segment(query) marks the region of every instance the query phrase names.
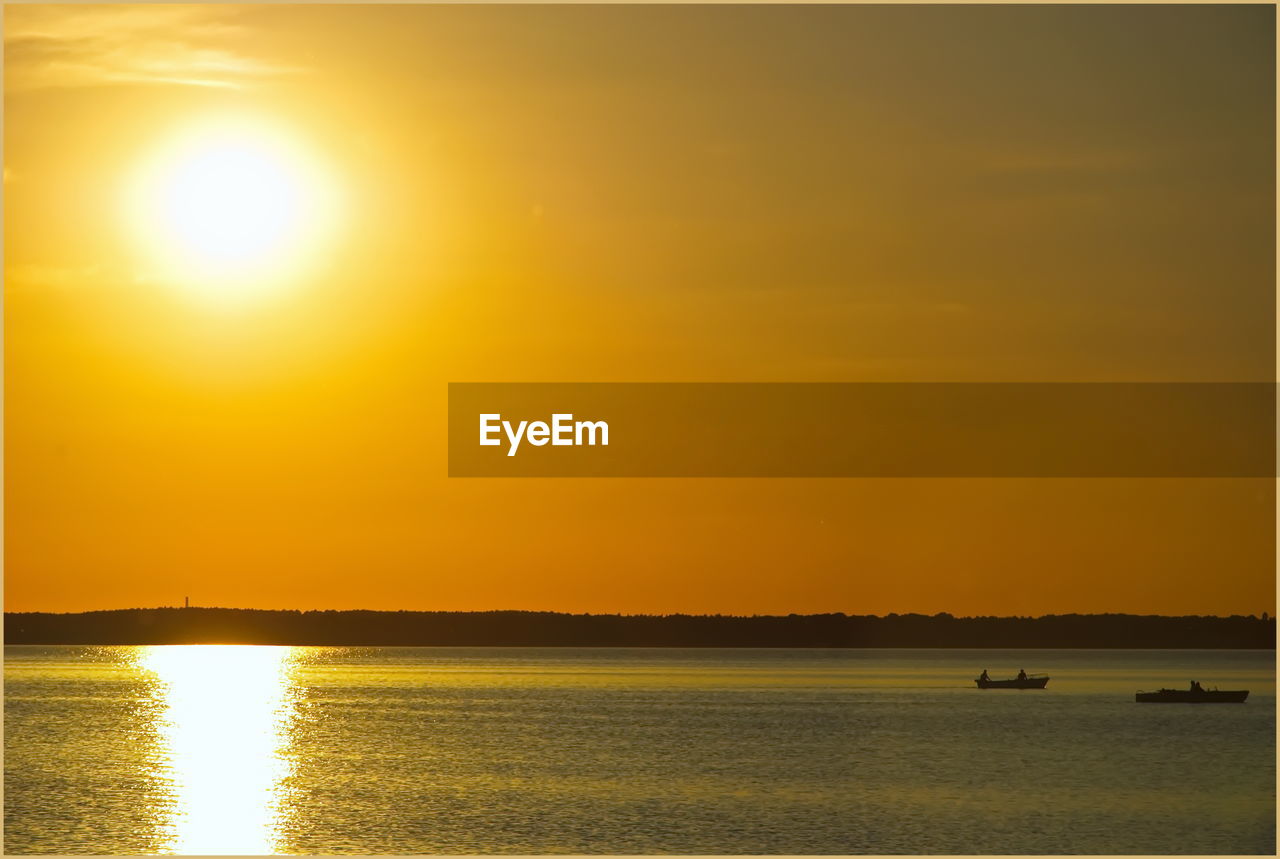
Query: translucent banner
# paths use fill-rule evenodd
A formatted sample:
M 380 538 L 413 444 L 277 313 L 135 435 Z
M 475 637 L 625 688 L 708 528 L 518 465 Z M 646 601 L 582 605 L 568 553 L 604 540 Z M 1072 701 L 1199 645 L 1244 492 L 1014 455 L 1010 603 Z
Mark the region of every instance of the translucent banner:
M 449 385 L 449 476 L 457 477 L 1275 477 L 1275 384 L 1266 383 L 457 383 Z

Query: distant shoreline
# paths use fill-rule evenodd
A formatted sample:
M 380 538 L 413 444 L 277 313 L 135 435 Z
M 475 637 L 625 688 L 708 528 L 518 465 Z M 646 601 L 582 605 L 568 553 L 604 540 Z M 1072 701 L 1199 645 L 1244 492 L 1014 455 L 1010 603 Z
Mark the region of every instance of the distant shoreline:
M 829 614 L 770 616 L 570 614 L 526 611 L 449 612 L 391 611 L 298 611 L 191 607 L 106 610 L 76 613 L 5 613 L 4 640 L 7 645 L 266 644 L 308 646 L 683 647 L 894 648 L 1159 649 L 1276 649 L 1276 618 L 1265 616 L 1174 616 L 1118 614 L 1072 614 L 1035 617 L 954 617 L 948 614 L 859 615 Z

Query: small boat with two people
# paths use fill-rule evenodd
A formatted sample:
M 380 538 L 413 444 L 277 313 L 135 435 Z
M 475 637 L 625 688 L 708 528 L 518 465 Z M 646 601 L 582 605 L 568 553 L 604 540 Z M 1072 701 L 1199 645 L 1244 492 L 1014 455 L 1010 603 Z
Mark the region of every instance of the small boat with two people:
M 1244 703 L 1249 693 L 1249 690 L 1232 690 L 1204 689 L 1199 682 L 1192 680 L 1189 689 L 1183 690 L 1167 689 L 1163 688 L 1154 692 L 1138 691 L 1135 696 L 1135 701 L 1139 703 Z
M 1019 670 L 1016 678 L 1000 680 L 991 679 L 985 668 L 976 680 L 977 687 L 981 689 L 1044 689 L 1050 679 L 1048 675 L 1042 674 L 1029 675 L 1023 670 Z

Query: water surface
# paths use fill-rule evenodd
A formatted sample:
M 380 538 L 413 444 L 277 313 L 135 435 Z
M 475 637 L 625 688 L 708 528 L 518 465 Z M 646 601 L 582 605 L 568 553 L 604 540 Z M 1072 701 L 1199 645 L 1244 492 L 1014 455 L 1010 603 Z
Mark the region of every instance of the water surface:
M 9 853 L 1076 853 L 1275 853 L 1275 661 L 1271 651 L 714 650 L 698 649 L 131 647 L 10 647 L 5 650 L 5 850 Z M 1185 687 L 1188 681 L 1252 691 L 1245 705 L 1136 705 L 1132 695 L 1138 688 Z M 1021 668 L 1053 675 L 1045 691 L 979 691 L 971 680 L 983 667 L 999 678 Z

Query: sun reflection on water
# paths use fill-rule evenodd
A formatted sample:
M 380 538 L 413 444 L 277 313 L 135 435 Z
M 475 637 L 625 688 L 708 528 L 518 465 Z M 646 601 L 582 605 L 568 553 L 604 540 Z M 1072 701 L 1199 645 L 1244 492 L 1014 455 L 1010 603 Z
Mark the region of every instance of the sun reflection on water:
M 163 752 L 158 776 L 170 783 L 172 804 L 165 829 L 168 836 L 164 851 L 178 854 L 257 855 L 279 852 L 281 815 L 290 766 L 285 756 L 295 707 L 291 647 L 212 645 L 146 647 L 140 657 L 140 666 L 157 676 L 157 693 L 162 709 L 157 726 Z

